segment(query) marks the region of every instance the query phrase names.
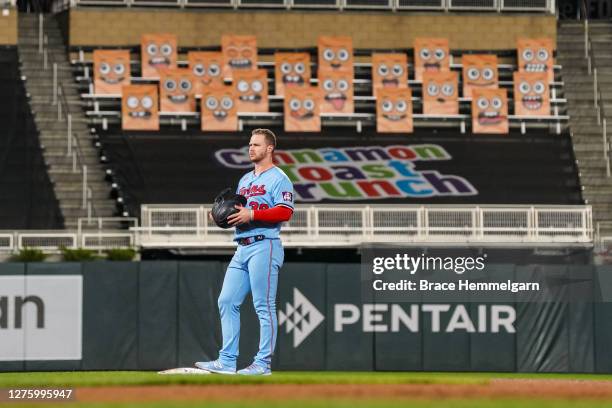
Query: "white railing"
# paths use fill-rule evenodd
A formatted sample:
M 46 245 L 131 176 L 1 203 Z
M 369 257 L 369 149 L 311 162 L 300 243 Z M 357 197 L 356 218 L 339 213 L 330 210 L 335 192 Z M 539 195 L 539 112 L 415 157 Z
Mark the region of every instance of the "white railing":
M 332 9 L 342 10 L 347 9 L 377 9 L 394 11 L 399 10 L 411 10 L 415 9 L 449 11 L 456 10 L 473 10 L 499 12 L 506 11 L 529 11 L 555 13 L 555 0 L 70 0 L 72 6 L 89 6 L 158 7 L 163 6 L 183 8 L 188 7 L 192 8 L 199 7 L 205 8 L 212 7 L 243 8 L 276 8 L 291 9 L 295 8 Z
M 293 219 L 282 227 L 283 243 L 288 247 L 349 247 L 371 242 L 438 243 L 477 243 L 486 245 L 499 244 L 550 244 L 579 245 L 592 244 L 593 238 L 591 206 L 458 206 L 436 205 L 421 206 L 411 205 L 320 205 L 304 206 L 296 206 Z M 207 218 L 211 208 L 205 205 L 193 206 L 142 205 L 141 210 L 141 227 L 131 229 L 135 234 L 135 245 L 145 248 L 210 247 L 230 247 L 233 231 L 218 228 Z

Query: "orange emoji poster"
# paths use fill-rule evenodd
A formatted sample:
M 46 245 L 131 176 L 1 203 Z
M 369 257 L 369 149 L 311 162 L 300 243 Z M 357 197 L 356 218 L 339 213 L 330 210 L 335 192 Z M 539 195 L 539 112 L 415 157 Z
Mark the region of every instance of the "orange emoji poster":
M 225 78 L 232 78 L 232 73 L 236 71 L 251 70 L 257 69 L 257 63 L 258 59 L 257 50 L 257 41 L 255 36 L 251 35 L 223 35 L 221 40 L 222 44 L 223 64 L 224 62 L 223 74 Z
M 322 36 L 318 38 L 318 72 L 330 71 L 335 72 L 339 72 L 340 71 L 353 73 L 353 45 L 351 37 L 340 37 Z
M 506 89 L 474 89 L 472 96 L 472 130 L 474 134 L 507 134 L 509 131 L 507 93 Z
M 238 124 L 236 94 L 233 88 L 229 86 L 210 86 L 203 89 L 201 105 L 201 131 L 237 131 L 239 127 Z
M 303 88 L 287 88 L 284 100 L 284 130 L 287 132 L 320 132 L 321 128 L 320 108 L 322 98 L 319 88 L 315 87 L 305 87 Z
M 221 52 L 206 52 L 192 51 L 188 53 L 189 70 L 190 69 L 194 77 L 194 90 L 196 94 L 201 95 L 202 87 L 209 86 L 214 84 L 218 86 L 223 85 L 222 69 L 223 65 L 223 58 Z
M 518 63 L 519 72 L 526 72 L 533 73 L 542 72 L 546 73 L 549 83 L 554 81 L 554 58 L 553 54 L 554 50 L 554 41 L 550 38 L 519 38 L 517 41 Z
M 194 88 L 194 77 L 191 73 L 191 70 L 186 68 L 177 68 L 175 69 L 160 70 L 160 110 L 163 112 L 196 112 L 196 106 Z
M 233 77 L 233 87 L 237 97 L 237 112 L 268 112 L 269 108 L 267 71 L 263 69 L 258 70 L 235 71 Z
M 414 59 L 415 79 L 418 81 L 422 81 L 422 76 L 424 72 L 444 72 L 450 70 L 450 52 L 448 39 L 442 38 L 416 38 L 414 41 Z
M 524 116 L 546 116 L 550 115 L 550 91 L 546 73 L 541 72 L 539 73 L 514 72 L 513 76 L 514 82 L 514 109 L 515 115 Z
M 94 92 L 97 94 L 121 94 L 122 86 L 130 84 L 131 77 L 130 72 L 130 52 L 127 50 L 93 50 L 94 72 Z
M 163 69 L 176 68 L 177 58 L 178 53 L 177 48 L 177 37 L 173 34 L 143 34 L 141 38 L 141 69 L 143 78 L 159 78 L 158 70 Z
M 377 132 L 382 133 L 413 133 L 412 100 L 411 101 L 412 94 L 410 88 L 405 89 L 380 89 L 377 97 L 376 108 L 376 122 Z
M 423 113 L 427 115 L 455 115 L 459 113 L 458 86 L 458 73 L 450 71 L 448 72 L 441 72 L 433 73 L 427 72 L 423 74 Z
M 323 100 L 321 106 L 321 113 L 344 113 L 346 114 L 354 112 L 354 91 L 352 82 L 353 78 L 352 74 L 348 72 L 333 72 L 323 72 L 319 74 L 318 83 L 323 96 Z
M 294 53 L 278 52 L 274 54 L 275 62 L 275 94 L 282 97 L 286 88 L 301 87 L 309 87 L 311 77 L 310 54 L 306 53 Z
M 122 89 L 122 129 L 127 130 L 159 130 L 158 97 L 158 89 L 157 85 L 124 85 Z
M 463 93 L 463 97 L 467 98 L 471 98 L 473 89 L 498 89 L 498 64 L 496 55 L 473 55 L 467 54 L 462 56 Z
M 392 88 L 396 89 L 407 88 L 408 81 L 407 54 L 375 53 L 372 56 L 372 83 L 373 95 L 376 96 L 379 89 L 384 88 Z

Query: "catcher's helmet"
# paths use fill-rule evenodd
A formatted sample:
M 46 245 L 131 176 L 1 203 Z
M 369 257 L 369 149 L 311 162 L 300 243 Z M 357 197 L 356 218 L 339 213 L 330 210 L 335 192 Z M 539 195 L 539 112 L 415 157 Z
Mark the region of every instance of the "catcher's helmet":
M 233 193 L 232 189 L 228 188 L 224 190 L 215 198 L 211 213 L 214 221 L 221 228 L 226 229 L 232 227 L 227 223 L 227 218 L 238 211 L 235 207 L 236 205 L 245 206 L 248 200 L 244 196 Z

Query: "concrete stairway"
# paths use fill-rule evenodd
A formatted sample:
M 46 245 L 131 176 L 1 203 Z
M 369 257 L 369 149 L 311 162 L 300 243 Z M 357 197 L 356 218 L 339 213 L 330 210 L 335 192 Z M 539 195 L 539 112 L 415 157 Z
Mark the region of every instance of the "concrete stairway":
M 88 184 L 92 192 L 92 216 L 97 217 L 112 217 L 116 211 L 116 202 L 110 198 L 110 186 L 105 180 L 105 170 L 100 163 L 98 150 L 94 147 L 87 123 L 87 119 L 81 107 L 81 102 L 76 83 L 73 76 L 62 36 L 55 20 L 51 15 L 44 15 L 44 31 L 48 38 L 48 50 L 49 60 L 48 69 L 44 71 L 42 56 L 38 51 L 38 15 L 21 13 L 19 17 L 19 32 L 18 47 L 22 73 L 26 78 L 26 89 L 30 96 L 30 105 L 35 117 L 50 177 L 65 220 L 65 227 L 69 229 L 76 228 L 78 218 L 87 216 L 87 212 L 82 206 L 82 166 L 86 164 Z M 72 133 L 77 140 L 79 156 L 77 167 L 78 173 L 74 173 L 72 158 L 67 155 L 67 124 L 65 120 L 58 121 L 57 106 L 52 104 L 53 100 L 53 62 L 58 63 L 58 80 L 63 86 L 69 113 L 72 117 Z
M 562 22 L 558 31 L 557 46 L 558 50 L 557 59 L 562 66 L 562 73 L 564 84 L 564 93 L 568 102 L 568 112 L 570 116 L 570 129 L 582 187 L 585 203 L 592 205 L 594 226 L 599 222 L 612 222 L 612 178 L 607 178 L 604 151 L 603 126 L 598 123 L 598 112 L 594 105 L 594 77 L 588 73 L 587 59 L 585 59 L 584 28 L 583 24 L 578 22 Z M 603 105 L 609 109 L 604 109 L 607 120 L 607 133 L 612 136 L 612 49 L 609 49 L 609 43 L 612 39 L 612 23 L 599 23 L 589 24 L 593 55 L 593 68 L 597 68 L 597 79 L 602 93 Z

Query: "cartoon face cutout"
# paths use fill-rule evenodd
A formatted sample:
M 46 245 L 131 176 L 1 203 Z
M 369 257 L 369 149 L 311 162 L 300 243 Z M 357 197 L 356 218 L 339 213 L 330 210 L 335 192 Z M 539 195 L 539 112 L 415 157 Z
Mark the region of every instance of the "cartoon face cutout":
M 473 133 L 486 133 L 505 134 L 509 133 L 507 94 L 506 89 L 474 89 L 472 95 L 472 121 Z
M 454 115 L 459 113 L 458 90 L 458 72 L 443 72 L 433 73 L 425 72 L 423 75 L 423 113 L 434 115 Z
M 212 86 L 204 88 L 202 96 L 201 107 L 201 131 L 238 131 L 238 122 L 236 98 L 236 94 L 233 88 L 229 86 Z
M 234 72 L 233 82 L 233 86 L 237 96 L 237 108 L 238 112 L 268 112 L 268 93 L 267 70 L 259 69 L 261 70 L 238 71 Z
M 407 60 L 407 56 L 404 54 L 388 54 L 374 53 L 372 56 L 372 69 L 373 95 L 376 96 L 378 89 L 385 88 L 407 88 L 408 75 Z
M 337 37 L 321 36 L 318 40 L 318 72 L 330 71 L 337 72 L 353 72 L 353 46 L 351 37 Z
M 319 75 L 318 84 L 323 96 L 323 101 L 321 107 L 321 113 L 354 113 L 354 100 L 353 77 L 351 73 L 341 72 L 324 72 Z
M 142 77 L 147 78 L 159 78 L 158 69 L 176 68 L 177 54 L 177 39 L 175 35 L 171 34 L 143 34 L 141 41 L 141 53 Z
M 158 99 L 158 90 L 157 85 L 124 85 L 122 89 L 122 129 L 127 130 L 159 130 Z
M 498 89 L 498 80 L 497 55 L 464 55 L 462 58 L 463 92 L 463 96 L 467 98 L 471 98 L 473 89 Z
M 188 52 L 188 58 L 189 68 L 194 76 L 195 86 L 195 94 L 202 94 L 202 86 L 208 86 L 214 84 L 219 86 L 223 85 L 222 69 L 223 63 L 222 53 L 218 52 Z
M 123 85 L 129 85 L 131 80 L 130 69 L 130 53 L 126 50 L 94 50 L 93 54 L 94 66 L 94 90 L 96 94 L 120 94 Z
M 416 38 L 414 42 L 414 55 L 415 77 L 416 81 L 422 81 L 422 76 L 423 72 L 445 72 L 450 70 L 450 52 L 448 39 L 440 38 Z
M 305 87 L 310 86 L 311 73 L 310 60 L 310 54 L 306 53 L 283 53 L 279 52 L 275 54 L 275 94 L 280 96 L 284 95 L 285 88 L 296 87 Z
M 382 133 L 411 133 L 413 130 L 411 91 L 408 87 L 404 89 L 380 89 L 377 98 L 376 106 L 377 124 L 377 132 Z
M 299 88 L 287 88 L 284 100 L 284 130 L 287 132 L 320 132 L 321 128 L 320 112 L 321 100 L 321 91 L 316 87 L 301 87 Z
M 162 112 L 195 112 L 196 107 L 195 102 L 194 83 L 194 79 L 190 69 L 184 68 L 174 68 L 176 69 L 160 70 L 160 81 L 159 85 L 160 91 L 160 107 Z
M 554 73 L 553 69 L 554 61 L 553 53 L 554 49 L 553 40 L 549 38 L 529 39 L 531 38 L 520 38 L 517 40 L 518 62 L 519 72 L 546 72 L 549 83 L 554 81 Z
M 238 70 L 253 70 L 257 69 L 257 42 L 255 36 L 247 35 L 222 35 L 222 50 L 224 65 L 223 73 L 225 77 L 230 78 L 232 77 L 232 72 Z
M 514 103 L 515 115 L 533 116 L 550 115 L 550 99 L 549 86 L 546 73 L 536 73 L 514 72 L 513 76 L 514 82 Z

